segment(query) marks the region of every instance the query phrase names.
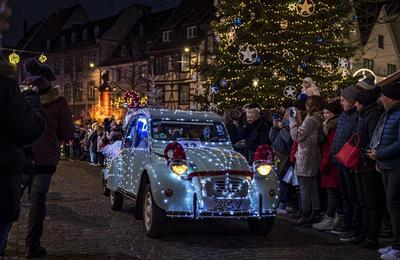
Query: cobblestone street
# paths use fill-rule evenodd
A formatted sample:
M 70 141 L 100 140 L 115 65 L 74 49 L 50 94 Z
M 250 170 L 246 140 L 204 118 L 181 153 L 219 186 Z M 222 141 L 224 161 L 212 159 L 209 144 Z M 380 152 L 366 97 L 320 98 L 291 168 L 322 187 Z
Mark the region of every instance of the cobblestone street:
M 294 228 L 285 220 L 277 220 L 272 233 L 267 237 L 259 237 L 250 233 L 246 222 L 220 220 L 198 221 L 189 221 L 175 220 L 170 223 L 168 234 L 160 240 L 154 240 L 145 236 L 142 222 L 134 219 L 132 202 L 125 200 L 123 212 L 115 212 L 110 209 L 108 198 L 101 196 L 101 187 L 100 168 L 95 168 L 84 163 L 76 162 L 62 162 L 53 180 L 48 199 L 48 211 L 42 243 L 48 251 L 48 256 L 44 259 L 221 259 L 357 259 L 377 259 L 377 252 L 368 250 L 361 250 L 357 247 L 341 244 L 335 236 L 304 229 Z M 26 232 L 27 212 L 29 204 L 25 196 L 22 203 L 22 214 L 19 222 L 14 225 L 10 236 L 6 259 L 23 259 L 25 251 L 24 240 Z

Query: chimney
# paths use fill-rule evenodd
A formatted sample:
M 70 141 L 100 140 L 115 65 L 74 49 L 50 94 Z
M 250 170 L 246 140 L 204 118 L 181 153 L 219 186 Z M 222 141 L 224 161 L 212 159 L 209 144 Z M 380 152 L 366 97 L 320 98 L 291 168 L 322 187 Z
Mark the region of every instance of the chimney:
M 27 20 L 23 20 L 23 35 L 26 35 L 28 30 L 28 24 Z

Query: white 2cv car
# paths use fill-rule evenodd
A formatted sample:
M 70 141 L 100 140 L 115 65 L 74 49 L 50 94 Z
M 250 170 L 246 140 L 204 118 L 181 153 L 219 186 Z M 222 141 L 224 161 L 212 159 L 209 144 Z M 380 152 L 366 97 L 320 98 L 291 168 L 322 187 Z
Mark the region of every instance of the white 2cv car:
M 152 238 L 164 235 L 167 218 L 230 218 L 247 219 L 250 230 L 259 235 L 267 235 L 272 229 L 278 201 L 278 181 L 273 164 L 273 153 L 266 145 L 260 146 L 256 153 L 257 160 L 251 167 L 241 154 L 233 150 L 225 127 L 221 118 L 217 114 L 208 112 L 179 111 L 160 109 L 142 109 L 133 113 L 128 120 L 120 152 L 103 171 L 104 194 L 109 196 L 112 210 L 121 210 L 124 197 L 135 201 L 135 217 L 144 220 L 145 233 Z

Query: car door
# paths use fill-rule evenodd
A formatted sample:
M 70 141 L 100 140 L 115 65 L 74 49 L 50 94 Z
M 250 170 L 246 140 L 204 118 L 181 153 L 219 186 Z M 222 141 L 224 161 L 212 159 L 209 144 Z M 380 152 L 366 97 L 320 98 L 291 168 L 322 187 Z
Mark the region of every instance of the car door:
M 139 115 L 136 119 L 135 131 L 135 137 L 131 151 L 130 161 L 131 169 L 132 169 L 131 174 L 132 186 L 129 191 L 136 196 L 139 189 L 140 181 L 141 176 L 145 168 L 151 161 L 151 156 L 149 142 L 150 138 L 149 134 L 150 132 L 149 119 L 143 115 Z
M 130 167 L 131 155 L 131 150 L 133 146 L 135 138 L 136 131 L 135 127 L 136 125 L 137 118 L 132 119 L 129 124 L 122 143 L 122 148 L 118 164 L 119 164 L 118 167 L 122 175 L 120 187 L 124 190 L 126 191 L 130 190 L 132 185 L 132 181 L 130 173 L 131 171 Z

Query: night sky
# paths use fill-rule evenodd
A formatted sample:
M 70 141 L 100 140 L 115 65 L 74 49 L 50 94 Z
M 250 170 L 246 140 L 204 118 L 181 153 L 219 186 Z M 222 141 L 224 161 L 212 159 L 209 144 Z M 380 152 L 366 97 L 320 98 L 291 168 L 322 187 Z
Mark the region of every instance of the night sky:
M 88 14 L 89 18 L 93 20 L 118 13 L 122 9 L 136 3 L 141 4 L 151 5 L 154 10 L 158 10 L 168 8 L 178 4 L 181 0 L 9 0 L 8 2 L 13 10 L 13 14 L 11 18 L 11 30 L 4 35 L 4 44 L 10 46 L 16 43 L 22 37 L 23 27 L 23 21 L 28 20 L 28 28 L 57 9 L 57 6 L 61 5 L 65 8 L 75 4 L 82 4 L 82 5 Z

